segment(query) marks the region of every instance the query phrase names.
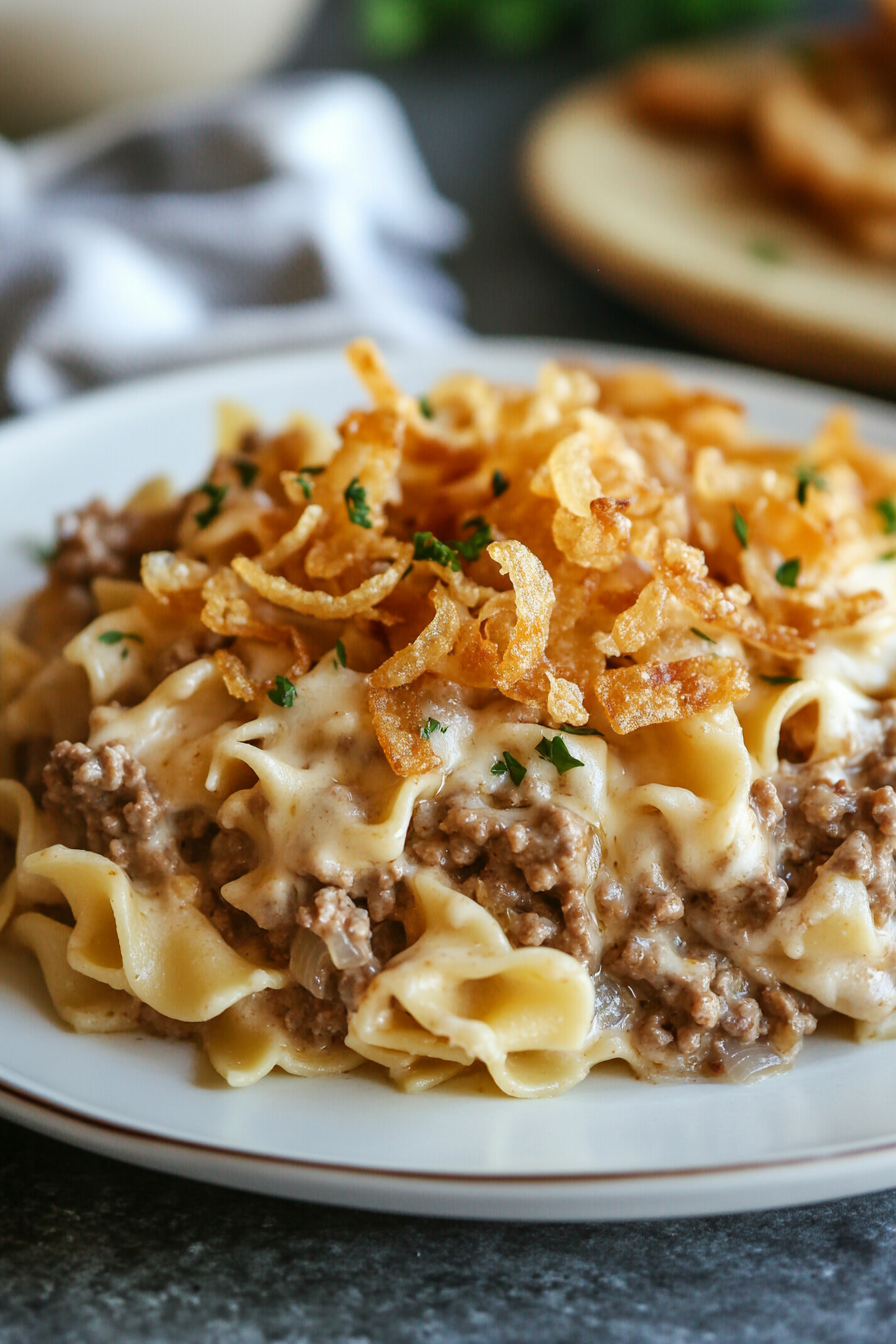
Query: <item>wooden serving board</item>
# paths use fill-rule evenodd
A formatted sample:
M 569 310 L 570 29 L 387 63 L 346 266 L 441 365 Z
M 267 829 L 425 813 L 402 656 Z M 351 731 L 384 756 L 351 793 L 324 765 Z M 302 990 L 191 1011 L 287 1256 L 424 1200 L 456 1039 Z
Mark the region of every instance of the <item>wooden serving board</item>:
M 534 214 L 550 237 L 582 269 L 638 305 L 732 353 L 757 362 L 891 394 L 896 393 L 896 268 L 853 254 L 815 224 L 766 193 L 744 154 L 726 144 L 688 141 L 648 130 L 628 118 L 612 79 L 580 85 L 547 107 L 531 128 L 524 143 L 522 165 L 524 189 Z

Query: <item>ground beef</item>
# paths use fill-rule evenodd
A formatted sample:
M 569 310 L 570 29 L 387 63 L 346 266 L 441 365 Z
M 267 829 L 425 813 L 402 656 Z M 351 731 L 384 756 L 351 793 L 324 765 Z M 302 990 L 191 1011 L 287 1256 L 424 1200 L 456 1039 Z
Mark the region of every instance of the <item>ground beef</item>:
M 780 1054 L 789 1054 L 804 1036 L 815 1030 L 816 1020 L 806 999 L 774 983 L 770 986 L 754 983 L 722 953 L 685 933 L 634 934 L 606 954 L 603 968 L 618 979 L 633 986 L 641 1005 L 636 1031 L 639 1048 L 650 1062 L 673 1071 L 682 1066 L 692 1071 L 699 1068 L 711 1074 L 723 1071 L 724 1052 L 716 1048 L 726 1037 L 747 1045 L 766 1037 Z
M 218 891 L 227 884 L 243 876 L 257 865 L 257 850 L 254 841 L 244 832 L 238 829 L 230 830 L 225 829 L 217 832 L 211 841 L 208 871 L 212 882 Z
M 408 851 L 421 863 L 442 868 L 456 885 L 494 915 L 515 946 L 551 946 L 570 953 L 595 971 L 599 954 L 599 934 L 596 920 L 586 898 L 593 879 L 592 867 L 599 856 L 599 841 L 592 828 L 573 812 L 555 804 L 538 804 L 523 808 L 498 809 L 484 803 L 481 798 L 457 795 L 448 799 L 424 800 L 417 804 L 408 837 Z
M 61 742 L 54 747 L 43 773 L 45 791 L 43 806 L 61 821 L 68 845 L 85 848 L 110 858 L 136 878 L 149 878 L 181 870 L 176 843 L 165 821 L 164 807 L 142 764 L 119 742 L 93 750 L 83 743 Z
M 286 1028 L 298 1045 L 323 1051 L 334 1042 L 343 1040 L 347 1029 L 347 1014 L 346 1007 L 341 998 L 327 999 L 317 999 L 300 985 L 292 985 L 281 991 L 267 991 Z
M 57 546 L 50 568 L 50 580 L 60 583 L 87 586 L 96 577 L 139 579 L 140 559 L 145 551 L 174 549 L 180 508 L 145 513 L 128 511 L 113 512 L 102 500 L 94 500 L 83 509 L 63 514 L 57 522 Z
M 775 824 L 778 876 L 786 883 L 790 897 L 798 898 L 805 894 L 821 866 L 833 861 L 834 870 L 861 878 L 868 888 L 874 922 L 882 927 L 896 908 L 896 759 L 889 703 L 881 713 L 879 739 L 871 748 L 853 757 L 817 762 L 783 762 L 773 781 L 782 804 L 782 816 Z
M 231 639 L 216 634 L 209 630 L 203 629 L 181 637 L 161 651 L 153 663 L 150 673 L 153 684 L 157 684 L 173 673 L 195 661 L 232 643 Z

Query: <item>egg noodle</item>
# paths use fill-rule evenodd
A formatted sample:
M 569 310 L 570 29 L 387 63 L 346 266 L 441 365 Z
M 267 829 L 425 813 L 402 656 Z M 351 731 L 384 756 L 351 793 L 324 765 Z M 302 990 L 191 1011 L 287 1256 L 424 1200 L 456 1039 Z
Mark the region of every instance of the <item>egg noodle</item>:
M 896 701 L 896 462 L 861 445 L 848 413 L 835 413 L 806 445 L 761 442 L 736 403 L 642 367 L 605 373 L 549 362 L 532 389 L 496 386 L 473 374 L 447 377 L 419 400 L 398 389 L 371 343 L 358 340 L 347 353 L 374 406 L 349 413 L 335 434 L 304 417 L 269 437 L 241 407 L 222 407 L 219 451 L 206 480 L 182 497 L 163 481 L 150 482 L 117 514 L 99 501 L 62 519 L 46 583 L 0 640 L 0 823 L 8 838 L 0 917 L 8 941 L 36 955 L 58 1016 L 78 1032 L 140 1031 L 195 1038 L 229 1084 L 251 1084 L 277 1067 L 304 1077 L 345 1071 L 372 1060 L 408 1091 L 483 1065 L 502 1091 L 522 1098 L 558 1094 L 605 1060 L 623 1059 L 637 1075 L 747 1079 L 790 1063 L 822 1014 L 852 1017 L 859 1039 L 896 1035 Z

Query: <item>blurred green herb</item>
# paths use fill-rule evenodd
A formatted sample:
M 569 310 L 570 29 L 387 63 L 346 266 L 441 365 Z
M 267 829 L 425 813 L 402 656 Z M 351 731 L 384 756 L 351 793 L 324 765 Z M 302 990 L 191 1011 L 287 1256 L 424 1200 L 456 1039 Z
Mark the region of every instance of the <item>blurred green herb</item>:
M 218 515 L 228 491 L 228 485 L 216 485 L 207 481 L 199 487 L 200 491 L 206 494 L 209 500 L 209 506 L 193 515 L 200 529 L 206 528 Z
M 376 56 L 394 59 L 407 57 L 428 46 L 472 44 L 509 58 L 524 58 L 546 48 L 564 43 L 588 47 L 596 54 L 611 57 L 624 55 L 650 43 L 662 42 L 723 27 L 778 16 L 795 7 L 794 0 L 355 0 L 361 35 L 368 50 Z
M 246 489 L 250 488 L 253 484 L 258 474 L 259 468 L 259 464 L 243 459 L 237 459 L 234 463 L 236 469 L 239 475 L 242 486 Z
M 828 487 L 825 479 L 813 467 L 802 464 L 796 469 L 797 483 L 796 497 L 799 504 L 803 507 L 807 501 L 809 485 L 820 491 L 826 491 Z
M 790 588 L 795 588 L 800 570 L 800 559 L 795 557 L 784 561 L 777 569 L 775 573 L 776 581 L 781 585 Z
M 354 477 L 344 491 L 344 496 L 350 522 L 368 530 L 373 528 L 373 521 L 371 516 L 365 488 L 361 485 L 358 477 Z

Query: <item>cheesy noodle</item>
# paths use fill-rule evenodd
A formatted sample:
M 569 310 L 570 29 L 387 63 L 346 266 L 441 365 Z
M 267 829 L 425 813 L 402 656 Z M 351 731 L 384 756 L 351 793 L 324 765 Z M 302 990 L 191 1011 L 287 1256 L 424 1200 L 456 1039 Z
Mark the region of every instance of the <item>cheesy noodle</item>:
M 196 1039 L 228 1083 L 245 1086 L 277 1067 L 300 1077 L 342 1072 L 373 1060 L 404 1090 L 420 1090 L 477 1067 L 513 1097 L 554 1096 L 613 1058 L 641 1076 L 746 1080 L 790 1065 L 822 1015 L 845 1014 L 860 1040 L 896 1035 L 896 520 L 896 463 L 860 444 L 848 412 L 835 413 L 807 444 L 760 441 L 734 402 L 641 367 L 608 373 L 548 363 L 532 389 L 496 386 L 473 374 L 449 376 L 418 400 L 396 387 L 374 346 L 360 340 L 347 353 L 373 405 L 350 413 L 334 433 L 303 417 L 271 437 L 240 407 L 221 408 L 218 454 L 206 479 L 184 496 L 153 480 L 118 513 L 99 500 L 61 519 L 46 583 L 0 640 L 0 820 L 5 846 L 0 921 L 8 941 L 36 956 L 58 1016 L 77 1032 L 141 1031 Z

